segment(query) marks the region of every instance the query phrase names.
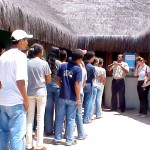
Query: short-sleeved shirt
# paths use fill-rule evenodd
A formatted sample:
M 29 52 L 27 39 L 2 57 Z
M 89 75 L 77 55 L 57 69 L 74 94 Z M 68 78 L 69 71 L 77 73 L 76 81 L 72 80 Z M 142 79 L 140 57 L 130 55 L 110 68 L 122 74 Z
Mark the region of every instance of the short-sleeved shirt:
M 146 73 L 149 73 L 150 71 L 150 67 L 146 65 L 143 66 L 145 67 L 141 67 L 141 65 L 138 69 L 138 81 L 141 81 L 145 79 L 146 75 Z
M 114 79 L 118 79 L 125 78 L 126 74 L 123 70 L 119 65 L 113 65 L 112 70 L 113 68 L 113 77 Z M 121 65 L 126 69 L 129 71 L 129 67 L 127 63 L 123 62 L 121 62 Z
M 87 79 L 87 72 L 85 68 L 81 66 L 80 66 L 82 70 L 82 80 L 80 89 L 80 93 L 83 94 L 83 81 L 84 83 Z
M 106 70 L 104 68 L 100 67 L 99 67 L 101 70 L 102 74 L 106 79 Z
M 12 49 L 11 49 L 2 54 L 0 58 L 0 80 L 2 84 L 2 88 L 0 90 L 0 105 L 8 106 L 12 106 L 20 104 L 23 104 L 23 98 L 21 94 L 17 85 L 16 81 L 20 80 L 24 80 L 27 85 L 28 76 L 27 75 L 27 59 L 26 55 L 16 48 Z
M 106 70 L 104 68 L 100 67 L 103 77 L 107 78 L 106 77 Z M 102 83 L 101 83 L 102 85 L 104 84 Z
M 71 61 L 72 62 L 65 63 L 61 65 L 58 71 L 58 77 L 60 77 L 62 82 L 61 85 L 60 91 L 60 95 L 59 97 L 63 99 L 71 100 L 76 101 L 75 87 L 75 83 L 76 81 L 80 83 L 82 80 L 82 71 L 80 66 L 75 63 Z
M 50 75 L 51 73 L 50 67 L 49 67 L 48 63 L 44 60 L 43 60 L 38 57 L 34 58 L 28 61 L 28 85 L 27 92 L 28 96 L 45 96 L 47 94 L 45 78 L 45 75 Z
M 96 77 L 95 72 L 95 68 L 91 63 L 85 62 L 85 66 L 87 73 L 87 79 L 86 83 L 90 83 L 93 87 L 93 79 Z
M 94 80 L 93 81 L 93 86 L 95 87 L 99 87 L 101 85 L 100 78 L 99 76 L 102 75 L 102 72 L 100 68 L 101 67 L 95 66 L 94 65 L 95 69 L 95 76 L 96 76 Z

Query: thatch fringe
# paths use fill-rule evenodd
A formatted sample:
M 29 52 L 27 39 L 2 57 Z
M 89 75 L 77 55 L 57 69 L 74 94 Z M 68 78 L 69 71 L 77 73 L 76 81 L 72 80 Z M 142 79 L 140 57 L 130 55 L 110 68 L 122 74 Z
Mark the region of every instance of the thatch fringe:
M 47 42 L 53 45 L 56 45 L 60 47 L 64 47 L 68 49 L 71 49 L 76 47 L 76 38 L 71 32 L 64 28 L 62 26 L 60 29 L 58 24 L 55 24 L 55 26 L 52 22 L 46 21 L 46 20 L 42 18 L 38 18 L 34 13 L 32 15 L 27 12 L 22 11 L 19 7 L 17 7 L 9 2 L 0 0 L 0 20 L 1 20 L 0 24 L 0 28 L 7 31 L 11 32 L 16 29 L 21 29 L 25 30 L 30 33 L 34 35 L 34 39 L 40 40 L 47 43 Z
M 17 7 L 17 0 L 16 1 L 0 0 L 0 29 L 2 29 L 11 32 L 16 29 L 23 29 L 30 33 L 34 35 L 34 39 L 40 41 L 54 45 L 60 47 L 62 47 L 68 49 L 80 48 L 95 51 L 116 51 L 120 52 L 129 51 L 140 51 L 149 52 L 150 48 L 150 31 L 148 28 L 147 32 L 141 35 L 137 36 L 103 36 L 88 36 L 84 35 L 82 36 L 78 36 L 74 33 L 73 32 L 69 26 L 63 22 L 59 21 L 60 18 L 55 17 L 57 16 L 51 16 L 54 14 L 51 14 L 49 20 L 48 17 L 41 17 L 43 16 L 47 13 L 43 12 L 50 8 L 46 8 L 46 10 L 42 11 L 40 15 L 36 15 L 38 14 L 33 11 L 40 11 L 35 8 L 32 12 L 32 5 L 30 6 L 27 1 L 26 3 L 26 7 L 29 5 L 30 9 L 26 8 L 22 9 L 20 8 L 23 4 L 24 7 L 22 0 Z M 36 6 L 39 5 L 38 3 Z
M 79 37 L 78 40 L 78 47 L 82 49 L 85 49 L 95 51 L 106 51 L 123 52 L 128 51 L 132 52 L 141 51 L 145 52 L 149 52 L 150 48 L 150 33 L 147 33 L 147 34 L 140 36 L 95 36 L 97 37 L 91 36 L 87 36 Z

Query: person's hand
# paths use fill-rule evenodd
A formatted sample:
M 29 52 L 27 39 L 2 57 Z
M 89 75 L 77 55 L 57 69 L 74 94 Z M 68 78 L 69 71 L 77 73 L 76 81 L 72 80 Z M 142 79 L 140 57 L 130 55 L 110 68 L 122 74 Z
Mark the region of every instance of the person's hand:
M 81 106 L 82 105 L 81 100 L 77 100 L 77 108 L 80 108 Z
M 123 65 L 120 63 L 116 64 L 121 67 Z
M 118 63 L 119 62 L 115 61 L 114 60 L 113 65 L 117 65 Z
M 114 65 L 121 66 L 122 66 L 121 63 L 120 63 L 116 61 L 115 60 Z
M 139 68 L 140 66 L 140 64 L 138 63 L 136 63 L 136 68 Z

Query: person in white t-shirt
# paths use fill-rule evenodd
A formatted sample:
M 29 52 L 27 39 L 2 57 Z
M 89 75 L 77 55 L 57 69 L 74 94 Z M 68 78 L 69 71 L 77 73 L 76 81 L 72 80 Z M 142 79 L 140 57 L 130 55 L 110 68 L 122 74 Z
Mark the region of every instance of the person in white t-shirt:
M 92 62 L 94 63 L 92 63 L 95 68 L 95 79 L 93 81 L 93 86 L 92 101 L 92 109 L 90 115 L 92 120 L 93 119 L 95 118 L 93 118 L 94 108 L 95 108 L 96 119 L 100 119 L 102 115 L 101 104 L 102 95 L 103 91 L 101 80 L 103 77 L 102 70 L 99 66 L 99 58 L 95 57 L 94 61 Z
M 77 107 L 76 114 L 76 122 L 77 128 L 78 140 L 83 140 L 85 139 L 87 135 L 84 130 L 83 122 L 82 111 L 82 104 L 78 109 Z M 83 89 L 85 85 L 87 78 L 87 72 L 85 68 L 84 62 L 82 61 L 80 65 L 80 66 L 82 70 L 82 82 L 80 82 L 80 94 L 81 102 L 83 103 L 84 94 Z
M 136 60 L 136 67 L 134 72 L 134 76 L 138 76 L 138 79 L 137 90 L 140 103 L 140 107 L 139 114 L 137 114 L 141 117 L 145 117 L 147 116 L 148 104 L 148 96 L 149 86 L 145 87 L 142 87 L 146 76 L 149 72 L 150 74 L 150 70 L 149 66 L 146 65 L 145 62 L 144 58 L 140 57 L 137 57 Z
M 0 150 L 5 150 L 9 149 L 16 150 L 25 150 L 25 146 L 24 139 L 26 131 L 26 113 L 28 110 L 28 99 L 26 91 L 27 83 L 28 79 L 27 74 L 27 58 L 25 54 L 20 51 L 22 50 L 26 50 L 27 48 L 28 43 L 27 39 L 33 37 L 33 35 L 28 35 L 25 31 L 21 30 L 15 30 L 12 34 L 11 36 L 12 48 L 1 55 L 0 60 L 0 80 L 2 87 L 1 85 L 0 94 L 0 111 L 1 109 L 0 118 L 1 127 L 0 136 Z

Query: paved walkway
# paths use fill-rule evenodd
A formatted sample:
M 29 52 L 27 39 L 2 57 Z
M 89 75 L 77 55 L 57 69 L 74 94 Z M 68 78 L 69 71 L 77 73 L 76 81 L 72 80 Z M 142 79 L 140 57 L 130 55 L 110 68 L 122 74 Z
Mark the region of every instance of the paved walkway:
M 150 113 L 149 111 L 149 116 L 145 118 L 140 118 L 139 116 L 135 116 L 135 112 L 136 114 L 138 112 L 134 110 L 129 110 L 124 113 L 114 112 L 110 112 L 105 110 L 103 113 L 103 118 L 95 120 L 91 123 L 89 124 L 84 124 L 85 130 L 88 135 L 86 139 L 82 141 L 78 141 L 76 145 L 70 146 L 69 147 L 62 145 L 53 145 L 51 144 L 53 139 L 53 137 L 49 138 L 45 137 L 44 142 L 48 150 L 53 150 L 51 149 L 58 150 L 82 150 L 92 150 L 96 149 L 101 150 L 150 150 Z M 74 134 L 76 137 L 76 132 Z

